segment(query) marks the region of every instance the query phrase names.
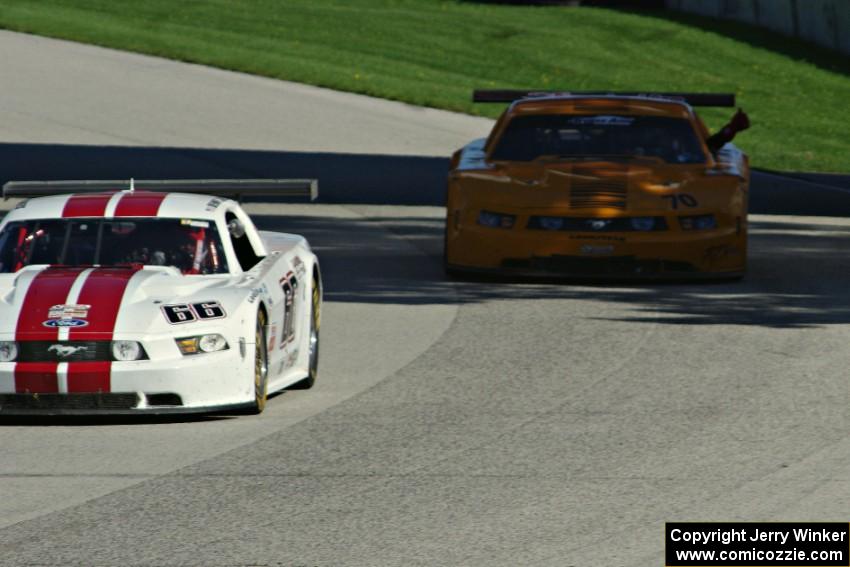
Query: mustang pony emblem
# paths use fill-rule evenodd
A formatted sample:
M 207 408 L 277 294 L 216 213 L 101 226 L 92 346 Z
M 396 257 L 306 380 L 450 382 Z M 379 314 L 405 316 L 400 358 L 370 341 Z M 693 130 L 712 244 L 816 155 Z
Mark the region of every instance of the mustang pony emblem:
M 605 219 L 591 219 L 586 222 L 593 230 L 601 230 L 607 227 L 611 222 L 611 220 Z
M 74 346 L 68 345 L 54 344 L 47 348 L 48 352 L 55 352 L 59 357 L 64 358 L 68 358 L 81 351 L 85 352 L 88 348 L 84 346 Z

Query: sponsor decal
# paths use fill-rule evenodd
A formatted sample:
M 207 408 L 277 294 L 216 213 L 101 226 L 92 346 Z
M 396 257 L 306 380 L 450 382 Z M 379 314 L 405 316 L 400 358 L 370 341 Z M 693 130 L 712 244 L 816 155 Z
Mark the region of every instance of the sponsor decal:
M 268 343 L 267 349 L 270 352 L 274 350 L 276 342 L 277 328 L 277 324 L 271 324 L 270 327 Z
M 282 374 L 286 370 L 294 366 L 298 359 L 299 353 L 299 349 L 297 348 L 291 352 L 285 353 L 278 366 L 277 374 Z
M 571 240 L 587 240 L 598 241 L 621 242 L 625 242 L 626 238 L 622 237 L 606 235 L 589 235 L 573 234 L 569 236 Z
M 81 319 L 70 318 L 66 319 L 49 319 L 41 323 L 43 326 L 51 328 L 61 328 L 84 327 L 89 325 L 88 321 Z
M 68 304 L 58 304 L 50 307 L 48 311 L 48 319 L 83 319 L 87 318 L 88 312 L 92 305 Z
M 297 348 L 292 351 L 292 352 L 288 354 L 285 360 L 285 367 L 288 368 L 292 367 L 296 362 L 298 358 L 299 353 L 299 349 Z
M 208 228 L 211 224 L 207 221 L 188 219 L 181 219 L 180 224 L 184 226 L 189 226 L 197 228 Z
M 293 257 L 293 265 L 295 273 L 302 277 L 306 274 L 306 267 L 302 259 L 298 256 Z
M 219 207 L 222 203 L 222 200 L 221 200 L 217 198 L 212 198 L 206 205 L 206 210 L 208 211 L 212 211 Z
M 618 115 L 597 115 L 595 116 L 580 116 L 570 117 L 567 121 L 567 123 L 574 125 L 618 126 L 631 126 L 635 120 L 634 117 Z
M 281 278 L 280 282 L 284 297 L 283 321 L 280 348 L 281 349 L 285 348 L 286 344 L 293 341 L 295 337 L 296 299 L 296 295 L 298 291 L 299 284 L 298 280 L 292 272 L 288 272 L 284 278 Z
M 614 245 L 593 245 L 587 244 L 581 246 L 580 251 L 582 255 L 597 256 L 611 255 L 614 251 Z
M 251 289 L 251 291 L 247 299 L 248 303 L 254 303 L 259 296 L 263 295 L 264 299 L 272 306 L 272 302 L 270 297 L 268 297 L 268 288 L 264 282 L 262 285 Z

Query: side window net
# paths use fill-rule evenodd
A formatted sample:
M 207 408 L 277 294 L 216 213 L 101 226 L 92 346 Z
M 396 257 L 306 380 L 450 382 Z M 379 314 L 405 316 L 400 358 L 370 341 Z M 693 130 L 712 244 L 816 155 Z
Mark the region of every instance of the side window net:
M 246 233 L 244 226 L 234 213 L 228 212 L 225 216 L 229 234 L 237 259 L 243 271 L 248 271 L 262 259 L 256 252 Z

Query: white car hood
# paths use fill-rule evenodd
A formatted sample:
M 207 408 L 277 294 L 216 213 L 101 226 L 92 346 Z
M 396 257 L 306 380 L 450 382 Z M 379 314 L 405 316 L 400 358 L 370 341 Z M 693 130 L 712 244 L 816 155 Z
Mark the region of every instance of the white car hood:
M 243 276 L 184 276 L 171 267 L 73 268 L 50 266 L 28 266 L 17 273 L 0 275 L 0 337 L 6 340 L 110 340 L 114 334 L 170 332 L 176 325 L 169 321 L 163 308 L 174 305 L 188 305 L 189 316 L 186 322 L 218 324 L 235 312 L 242 301 L 250 292 L 250 279 Z M 210 318 L 191 315 L 205 303 L 218 303 L 223 316 Z

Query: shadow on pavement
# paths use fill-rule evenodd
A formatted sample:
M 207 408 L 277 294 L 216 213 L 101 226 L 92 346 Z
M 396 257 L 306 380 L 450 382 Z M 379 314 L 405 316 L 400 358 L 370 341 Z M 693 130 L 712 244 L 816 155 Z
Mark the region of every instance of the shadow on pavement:
M 254 218 L 262 229 L 290 231 L 306 235 L 321 258 L 326 285 L 326 299 L 330 301 L 387 304 L 458 304 L 481 303 L 496 300 L 533 300 L 562 299 L 622 303 L 628 314 L 618 320 L 637 323 L 664 321 L 668 324 L 691 325 L 741 325 L 780 328 L 800 328 L 850 323 L 850 224 L 833 223 L 812 225 L 786 220 L 755 221 L 751 223 L 749 272 L 743 281 L 730 283 L 687 283 L 575 284 L 570 282 L 526 283 L 498 281 L 451 282 L 442 274 L 441 261 L 443 219 L 407 216 L 334 219 L 334 228 L 331 232 L 322 218 L 291 216 L 282 217 L 260 216 Z M 427 262 L 416 252 L 406 253 L 388 238 L 384 246 L 364 248 L 357 243 L 376 230 L 387 230 L 393 236 L 404 240 L 426 254 Z M 339 233 L 349 236 L 344 242 L 338 239 Z
M 636 322 L 655 321 L 661 315 L 671 324 L 725 324 L 800 327 L 850 322 L 850 286 L 846 285 L 850 271 L 850 227 L 843 225 L 810 225 L 782 220 L 753 223 L 749 272 L 743 283 L 697 284 L 584 285 L 492 282 L 450 282 L 443 277 L 440 261 L 443 227 L 442 218 L 412 215 L 328 219 L 305 216 L 255 216 L 259 228 L 305 234 L 319 253 L 325 270 L 327 298 L 333 301 L 416 304 L 443 304 L 481 302 L 496 299 L 563 299 L 612 301 L 626 303 L 631 313 L 625 320 Z M 447 158 L 429 157 L 200 149 L 20 144 L 0 144 L 0 182 L 10 179 L 191 178 L 315 177 L 320 180 L 320 201 L 326 203 L 442 206 Z M 756 174 L 751 194 L 752 213 L 850 216 L 850 195 L 832 187 L 809 184 L 802 188 L 786 178 Z M 384 229 L 424 252 L 431 262 L 397 244 L 367 238 L 377 229 Z

